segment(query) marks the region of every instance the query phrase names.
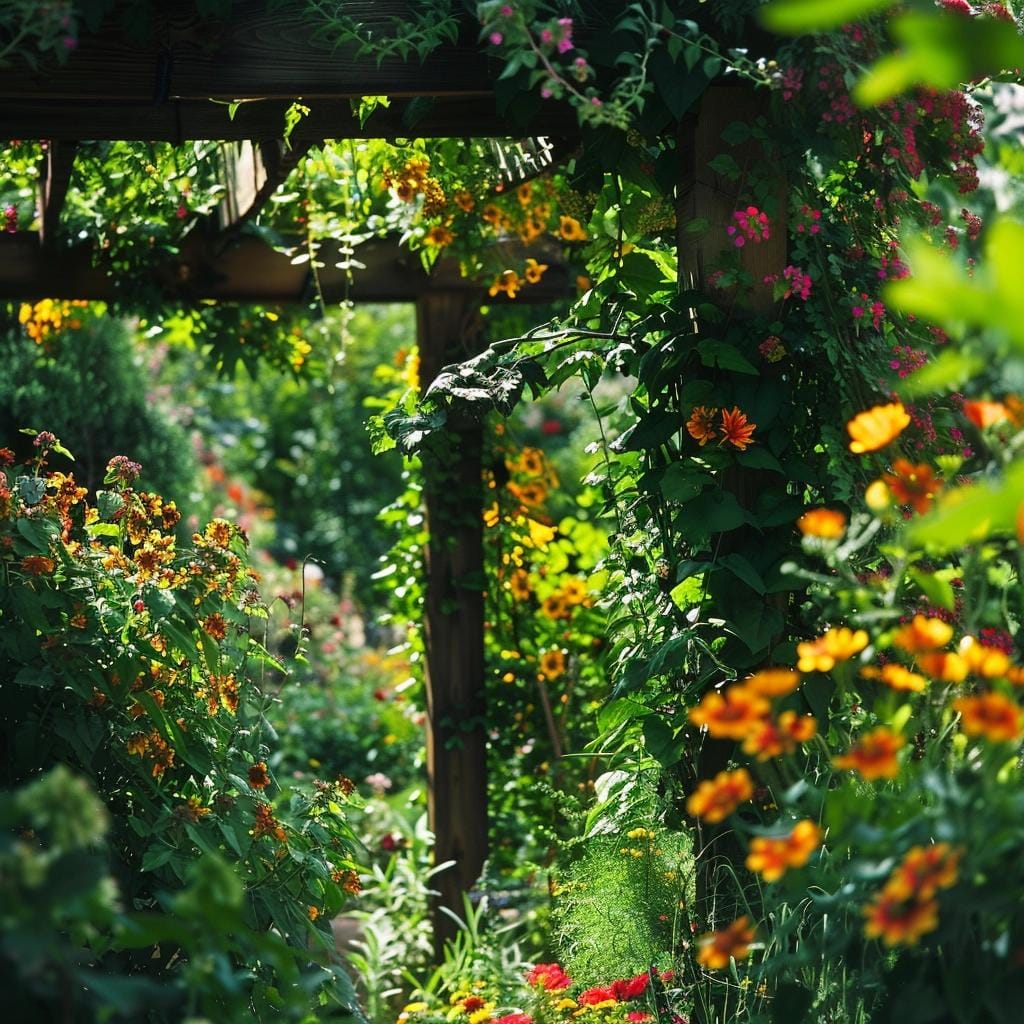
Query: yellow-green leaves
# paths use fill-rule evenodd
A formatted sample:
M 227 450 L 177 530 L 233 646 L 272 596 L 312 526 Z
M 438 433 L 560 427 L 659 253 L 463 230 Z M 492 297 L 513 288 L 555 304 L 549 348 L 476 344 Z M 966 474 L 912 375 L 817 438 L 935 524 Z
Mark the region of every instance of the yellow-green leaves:
M 892 6 L 895 0 L 776 0 L 761 11 L 761 20 L 768 29 L 781 33 L 797 35 L 829 30 Z

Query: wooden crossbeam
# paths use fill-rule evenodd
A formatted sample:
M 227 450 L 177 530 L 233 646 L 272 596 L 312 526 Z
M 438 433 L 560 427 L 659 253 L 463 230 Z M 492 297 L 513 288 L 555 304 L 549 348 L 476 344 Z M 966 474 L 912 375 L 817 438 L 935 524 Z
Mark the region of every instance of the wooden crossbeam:
M 50 139 L 48 143 L 41 162 L 39 184 L 41 216 L 39 234 L 42 245 L 50 247 L 56 237 L 59 220 L 70 182 L 77 148 L 77 142 Z
M 197 232 L 183 240 L 178 256 L 150 263 L 145 280 L 135 277 L 133 288 L 152 288 L 172 302 L 197 302 L 204 299 L 272 304 L 308 301 L 314 292 L 309 264 L 294 264 L 290 256 L 271 247 L 260 238 L 242 233 L 232 238 L 219 233 L 209 238 Z M 359 302 L 410 302 L 436 288 L 475 294 L 479 302 L 507 302 L 503 295 L 491 300 L 479 283 L 461 278 L 456 259 L 442 259 L 428 275 L 417 256 L 401 246 L 395 238 L 366 241 L 357 250 L 357 259 L 366 266 L 349 281 L 344 271 L 333 266 L 342 259 L 336 242 L 324 242 L 318 256 L 324 267 L 317 272 L 320 290 L 328 303 L 349 299 Z M 96 261 L 97 254 L 91 243 L 45 251 L 36 233 L 0 234 L 0 300 L 31 300 L 60 298 L 108 301 L 127 296 Z M 572 291 L 570 271 L 553 253 L 509 243 L 506 258 L 509 265 L 518 265 L 531 253 L 550 266 L 540 283 L 523 288 L 514 301 L 520 304 L 543 304 L 562 299 Z

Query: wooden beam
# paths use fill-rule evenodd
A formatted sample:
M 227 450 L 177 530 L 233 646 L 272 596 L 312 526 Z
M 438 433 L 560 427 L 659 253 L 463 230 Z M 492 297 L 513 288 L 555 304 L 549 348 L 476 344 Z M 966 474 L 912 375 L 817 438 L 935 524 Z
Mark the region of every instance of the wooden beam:
M 300 141 L 288 148 L 281 139 L 256 144 L 247 140 L 237 143 L 225 143 L 222 151 L 223 179 L 226 190 L 225 196 L 218 209 L 219 228 L 235 232 L 259 212 L 311 148 L 312 142 Z
M 41 213 L 39 235 L 43 246 L 51 247 L 56 237 L 61 212 L 70 182 L 77 148 L 77 142 L 54 140 L 50 139 L 48 143 L 41 163 L 39 185 Z
M 182 142 L 192 140 L 269 140 L 281 137 L 289 101 L 261 100 L 241 103 L 232 119 L 227 105 L 206 99 L 186 100 L 171 99 L 160 105 L 129 99 L 98 100 L 82 103 L 66 99 L 37 97 L 26 92 L 17 97 L 0 98 L 0 139 L 32 139 L 37 138 Z M 344 138 L 446 137 L 455 138 L 522 137 L 525 133 L 575 137 L 578 127 L 574 113 L 565 105 L 556 103 L 541 105 L 526 125 L 498 112 L 494 95 L 482 95 L 393 100 L 389 108 L 378 108 L 362 126 L 349 99 L 303 99 L 311 112 L 302 118 L 292 136 L 292 142 Z
M 293 264 L 290 255 L 278 251 L 254 235 L 204 237 L 197 231 L 183 241 L 179 255 L 152 261 L 138 287 L 153 290 L 172 302 L 197 302 L 204 299 L 271 304 L 309 301 L 314 293 L 308 264 Z M 496 304 L 508 301 L 504 296 L 489 299 L 480 283 L 461 278 L 456 260 L 442 259 L 428 275 L 416 254 L 411 253 L 391 237 L 367 241 L 358 248 L 358 258 L 366 268 L 356 271 L 351 281 L 334 264 L 340 260 L 336 242 L 324 242 L 319 253 L 324 266 L 318 273 L 320 286 L 327 303 L 347 298 L 359 302 L 410 302 L 437 288 L 470 294 L 478 304 L 485 301 Z M 44 297 L 110 301 L 127 295 L 97 262 L 97 252 L 90 244 L 44 251 L 36 233 L 0 234 L 0 299 L 35 301 Z M 556 251 L 509 244 L 502 249 L 510 266 L 520 264 L 530 253 L 550 265 L 541 282 L 522 289 L 514 301 L 519 304 L 552 303 L 573 293 L 568 267 L 559 263 Z
M 488 818 L 484 675 L 484 601 L 482 428 L 477 422 L 450 423 L 451 444 L 448 456 L 423 455 L 424 492 L 429 539 L 425 555 L 426 581 L 424 636 L 426 653 L 428 808 L 429 822 L 435 838 L 435 864 L 452 862 L 452 866 L 432 877 L 438 893 L 433 914 L 435 955 L 441 963 L 444 943 L 456 934 L 455 922 L 442 910 L 464 915 L 463 896 L 479 878 L 488 851 Z M 417 302 L 417 335 L 422 389 L 430 385 L 443 366 L 477 353 L 482 347 L 478 301 L 462 292 L 432 291 Z

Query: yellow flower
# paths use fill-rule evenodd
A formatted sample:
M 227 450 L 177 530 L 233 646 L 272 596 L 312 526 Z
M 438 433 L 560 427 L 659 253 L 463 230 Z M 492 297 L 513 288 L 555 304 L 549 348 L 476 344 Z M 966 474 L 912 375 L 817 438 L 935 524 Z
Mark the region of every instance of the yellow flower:
M 943 647 L 953 638 L 953 627 L 939 618 L 930 618 L 917 613 L 912 620 L 894 633 L 892 640 L 894 645 L 912 654 L 933 650 Z
M 845 531 L 847 523 L 846 517 L 842 512 L 826 508 L 815 508 L 807 511 L 797 521 L 798 528 L 804 536 L 812 536 L 827 539 L 838 539 L 842 537 Z
M 524 272 L 524 276 L 527 283 L 534 284 L 538 283 L 541 279 L 544 273 L 549 267 L 545 264 L 540 264 L 535 258 L 527 258 Z
M 567 241 L 579 241 L 586 240 L 588 236 L 585 230 L 575 218 L 569 216 L 561 215 L 559 221 L 559 233 L 562 238 Z
M 749 870 L 759 873 L 766 882 L 772 882 L 781 878 L 787 869 L 803 867 L 821 844 L 821 829 L 810 819 L 798 822 L 788 835 L 777 837 L 756 837 L 751 842 L 750 852 L 746 860 L 746 865 Z
M 763 697 L 772 698 L 786 695 L 794 691 L 800 683 L 800 674 L 793 670 L 784 668 L 767 668 L 761 670 L 743 681 L 743 685 L 749 690 Z
M 717 774 L 714 779 L 700 782 L 696 790 L 688 799 L 686 804 L 688 813 L 713 824 L 723 820 L 735 811 L 739 805 L 748 801 L 752 798 L 754 790 L 753 781 L 748 771 L 744 767 L 733 771 L 723 771 Z
M 895 439 L 910 424 L 910 417 L 901 402 L 876 406 L 859 414 L 847 423 L 847 428 L 852 440 L 849 447 L 852 452 L 859 454 L 879 450 Z
M 488 292 L 491 297 L 495 297 L 500 293 L 504 293 L 507 297 L 511 299 L 515 297 L 523 282 L 519 275 L 513 270 L 509 269 L 502 272 L 497 276 L 489 287 Z
M 867 646 L 868 634 L 863 630 L 853 631 L 846 627 L 829 628 L 823 636 L 812 641 L 797 644 L 798 668 L 801 672 L 828 672 L 839 662 L 846 661 Z
M 953 707 L 961 716 L 961 729 L 967 735 L 973 737 L 981 737 L 993 742 L 1013 742 L 1021 736 L 1021 711 L 1017 704 L 1001 693 L 993 691 L 973 696 L 965 696 L 953 701 Z
M 564 652 L 559 649 L 553 649 L 542 654 L 539 661 L 539 666 L 542 673 L 547 680 L 553 681 L 564 673 L 566 661 Z
M 436 225 L 430 229 L 425 237 L 424 242 L 428 246 L 436 248 L 442 248 L 450 244 L 454 239 L 454 235 L 448 227 L 441 225 Z
M 699 727 L 706 727 L 710 736 L 717 738 L 743 739 L 768 714 L 769 706 L 765 699 L 742 685 L 733 685 L 723 693 L 713 692 L 706 694 L 700 705 L 689 712 L 689 721 Z
M 723 969 L 729 966 L 730 960 L 743 960 L 749 955 L 749 947 L 756 936 L 747 916 L 742 916 L 725 929 L 705 934 L 700 937 L 697 959 L 702 966 L 711 970 Z

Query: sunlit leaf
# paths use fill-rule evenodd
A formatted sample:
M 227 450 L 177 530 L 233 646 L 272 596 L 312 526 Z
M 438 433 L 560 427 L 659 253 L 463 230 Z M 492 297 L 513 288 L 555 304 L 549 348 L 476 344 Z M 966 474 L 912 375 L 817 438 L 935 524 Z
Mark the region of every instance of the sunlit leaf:
M 765 27 L 777 32 L 797 35 L 832 29 L 870 14 L 893 6 L 894 0 L 777 0 L 761 10 L 760 18 Z

